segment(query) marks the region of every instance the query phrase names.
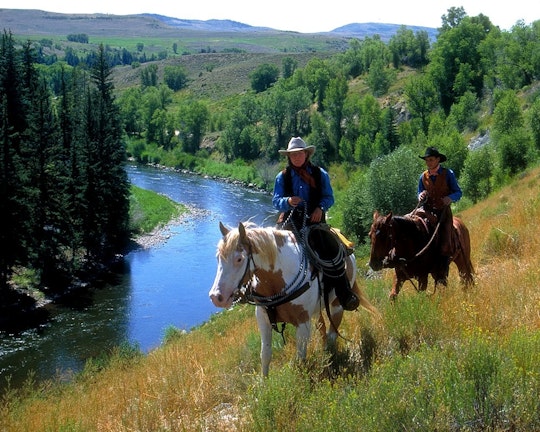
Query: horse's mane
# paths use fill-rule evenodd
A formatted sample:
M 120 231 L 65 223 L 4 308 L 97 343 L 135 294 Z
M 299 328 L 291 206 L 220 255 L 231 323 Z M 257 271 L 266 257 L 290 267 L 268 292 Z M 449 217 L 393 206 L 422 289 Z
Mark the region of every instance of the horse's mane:
M 393 218 L 394 223 L 402 230 L 407 230 L 408 233 L 413 233 L 417 234 L 419 233 L 426 234 L 427 225 L 426 227 L 420 219 L 414 216 L 408 215 L 394 215 Z
M 251 222 L 242 223 L 246 229 L 246 233 L 250 243 L 253 253 L 257 254 L 264 260 L 271 264 L 275 263 L 278 253 L 278 240 L 283 239 L 284 233 L 272 227 L 260 227 Z M 218 255 L 223 258 L 231 255 L 238 248 L 238 241 L 240 236 L 238 228 L 230 230 L 226 237 L 221 240 L 218 245 Z
M 413 225 L 415 224 L 415 220 L 411 217 L 408 215 L 393 215 L 393 219 L 395 223 L 396 222 L 401 225 Z

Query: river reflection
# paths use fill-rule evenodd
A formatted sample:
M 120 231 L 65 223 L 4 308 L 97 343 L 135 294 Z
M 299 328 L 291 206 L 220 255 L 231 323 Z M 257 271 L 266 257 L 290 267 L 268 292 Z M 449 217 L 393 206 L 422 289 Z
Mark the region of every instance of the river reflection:
M 275 219 L 269 195 L 236 186 L 228 183 L 180 173 L 130 165 L 126 168 L 131 182 L 140 187 L 161 193 L 178 202 L 203 210 L 202 216 L 197 213 L 170 227 L 166 241 L 152 248 L 135 250 L 125 257 L 124 271 L 117 275 L 117 280 L 91 292 L 91 296 L 68 305 L 54 305 L 51 309 L 51 320 L 41 327 L 16 335 L 0 334 L 0 389 L 5 386 L 6 378 L 10 376 L 13 385 L 18 386 L 32 370 L 39 381 L 57 375 L 69 377 L 71 371 L 80 371 L 88 358 L 97 356 L 113 347 L 127 342 L 147 352 L 160 345 L 167 328 L 172 326 L 188 330 L 208 320 L 217 310 L 207 297 L 216 271 L 216 246 L 220 236 L 219 221 L 232 226 L 249 219 L 261 225 L 271 225 Z

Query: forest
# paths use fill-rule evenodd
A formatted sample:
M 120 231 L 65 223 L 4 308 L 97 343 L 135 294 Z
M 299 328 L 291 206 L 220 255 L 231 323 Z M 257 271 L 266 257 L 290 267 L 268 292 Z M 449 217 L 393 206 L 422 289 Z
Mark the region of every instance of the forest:
M 32 47 L 28 44 L 17 52 L 12 34 L 4 32 L 0 49 L 0 89 L 1 113 L 0 134 L 2 143 L 0 153 L 0 212 L 2 216 L 0 227 L 0 305 L 8 307 L 21 299 L 16 295 L 17 281 L 30 280 L 33 287 L 44 295 L 54 297 L 76 283 L 88 283 L 92 274 L 97 274 L 112 263 L 129 241 L 129 183 L 123 165 L 126 159 L 125 145 L 119 114 L 109 81 L 110 69 L 103 49 L 97 53 L 92 70 L 72 72 L 69 80 L 63 79 L 58 98 L 52 95 L 49 83 L 35 67 Z
M 451 8 L 443 18 L 436 41 L 431 42 L 426 32 L 414 32 L 403 26 L 387 44 L 377 36 L 351 40 L 346 50 L 326 57 L 315 55 L 301 67 L 293 54 L 283 54 L 281 64 L 262 63 L 249 72 L 248 91 L 220 98 L 197 97 L 186 70 L 172 59 L 141 63 L 138 58 L 131 63 L 139 80 L 118 91 L 112 83 L 119 69 L 118 57 L 122 50 L 103 45 L 83 58 L 69 49 L 63 58 L 46 57 L 39 41 L 17 42 L 12 34 L 4 30 L 0 52 L 1 149 L 0 154 L 0 243 L 11 246 L 0 251 L 0 294 L 6 297 L 20 277 L 30 279 L 38 291 L 50 296 L 114 261 L 129 239 L 129 185 L 122 166 L 127 157 L 143 162 L 207 174 L 232 177 L 271 191 L 280 162 L 277 151 L 293 136 L 300 136 L 318 148 L 314 160 L 334 174 L 339 202 L 333 222 L 360 244 L 365 243 L 373 210 L 404 212 L 415 206 L 415 183 L 422 166 L 418 157 L 429 144 L 450 156 L 448 164 L 458 176 L 464 192 L 462 207 L 478 202 L 530 166 L 537 164 L 540 150 L 540 106 L 538 82 L 540 75 L 540 20 L 529 25 L 519 22 L 509 31 L 502 31 L 484 15 L 469 17 L 462 8 Z M 199 72 L 212 74 L 212 64 Z

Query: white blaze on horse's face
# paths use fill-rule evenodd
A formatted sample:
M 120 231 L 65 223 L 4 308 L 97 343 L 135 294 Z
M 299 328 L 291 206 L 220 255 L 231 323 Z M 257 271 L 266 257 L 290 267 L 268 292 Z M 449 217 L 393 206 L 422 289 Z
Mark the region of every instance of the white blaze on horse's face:
M 249 264 L 246 251 L 240 245 L 231 255 L 224 257 L 219 252 L 219 246 L 217 256 L 218 262 L 216 276 L 212 287 L 209 293 L 210 298 L 212 302 L 216 307 L 225 308 L 232 306 L 234 294 L 238 288 Z M 221 242 L 225 242 L 228 231 L 220 222 L 220 228 L 223 235 Z
M 221 257 L 218 257 L 218 262 L 216 276 L 212 287 L 209 294 L 211 301 L 216 307 L 225 308 L 232 306 L 234 294 L 241 281 L 245 269 L 247 258 L 244 251 L 237 250 L 233 255 L 229 256 L 227 260 Z

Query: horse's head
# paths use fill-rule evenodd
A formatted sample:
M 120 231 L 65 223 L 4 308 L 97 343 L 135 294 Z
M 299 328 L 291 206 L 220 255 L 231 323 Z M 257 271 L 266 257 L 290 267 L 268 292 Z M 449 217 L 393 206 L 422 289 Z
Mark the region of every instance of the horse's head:
M 235 295 L 244 281 L 242 280 L 247 276 L 250 263 L 251 246 L 247 235 L 245 226 L 240 222 L 238 229 L 230 229 L 226 227 L 220 221 L 220 230 L 223 237 L 218 243 L 217 256 L 218 263 L 217 267 L 217 271 L 213 285 L 209 293 L 210 298 L 212 302 L 216 307 L 227 308 L 231 306 Z
M 386 215 L 382 215 L 376 210 L 373 215 L 373 222 L 369 234 L 371 245 L 370 258 L 369 265 L 374 271 L 378 271 L 385 267 L 385 263 L 389 254 L 391 253 L 392 245 L 392 211 Z

